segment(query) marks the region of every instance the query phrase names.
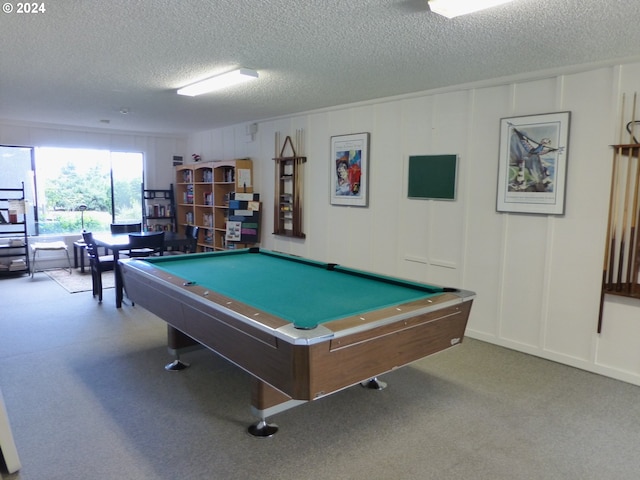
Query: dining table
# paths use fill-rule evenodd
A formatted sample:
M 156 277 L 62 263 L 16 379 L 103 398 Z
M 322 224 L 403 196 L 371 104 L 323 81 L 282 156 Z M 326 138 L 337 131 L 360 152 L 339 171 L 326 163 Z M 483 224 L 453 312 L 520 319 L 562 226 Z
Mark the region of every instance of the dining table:
M 119 261 L 121 251 L 125 251 L 130 249 L 129 242 L 129 233 L 123 234 L 113 234 L 107 232 L 103 233 L 93 233 L 95 244 L 112 252 L 114 264 L 116 307 L 121 309 L 123 298 L 123 284 L 121 271 Z M 181 249 L 188 247 L 192 247 L 194 239 L 184 234 L 175 232 L 165 232 L 164 241 L 164 248 Z M 158 232 L 136 232 L 135 235 L 143 236 L 154 234 Z

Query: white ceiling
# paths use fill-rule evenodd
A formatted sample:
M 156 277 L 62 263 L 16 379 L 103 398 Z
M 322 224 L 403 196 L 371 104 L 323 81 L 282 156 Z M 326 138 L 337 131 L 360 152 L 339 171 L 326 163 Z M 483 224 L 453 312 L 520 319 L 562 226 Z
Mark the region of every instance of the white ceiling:
M 595 64 L 640 58 L 640 1 L 634 0 L 521 0 L 478 13 L 449 20 L 430 12 L 424 0 L 44 0 L 45 13 L 0 13 L 0 120 L 22 123 L 39 123 L 156 133 L 187 133 L 360 101 L 574 65 Z M 211 76 L 240 66 L 259 70 L 260 80 L 238 87 L 194 98 L 177 95 L 174 90 L 199 78 Z

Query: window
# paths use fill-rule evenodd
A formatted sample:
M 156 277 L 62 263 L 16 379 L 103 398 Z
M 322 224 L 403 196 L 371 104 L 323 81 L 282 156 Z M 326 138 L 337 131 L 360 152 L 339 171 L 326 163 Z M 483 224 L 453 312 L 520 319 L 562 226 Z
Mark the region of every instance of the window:
M 113 210 L 113 223 L 137 223 L 142 222 L 142 210 L 143 156 L 141 153 L 118 152 L 111 152 L 111 166 L 112 184 L 113 204 L 115 207 Z
M 33 216 L 27 219 L 31 235 L 79 233 L 84 229 L 92 231 L 109 231 L 109 223 L 136 223 L 142 220 L 141 190 L 143 175 L 143 154 L 136 152 L 111 152 L 107 150 L 98 150 L 40 147 L 34 149 L 22 147 L 0 147 L 0 170 L 10 163 L 13 174 L 6 181 L 18 185 L 26 177 L 25 186 L 32 196 Z M 32 162 L 15 162 L 16 157 L 33 158 Z M 36 175 L 29 175 L 34 170 Z M 86 206 L 84 213 L 82 206 Z

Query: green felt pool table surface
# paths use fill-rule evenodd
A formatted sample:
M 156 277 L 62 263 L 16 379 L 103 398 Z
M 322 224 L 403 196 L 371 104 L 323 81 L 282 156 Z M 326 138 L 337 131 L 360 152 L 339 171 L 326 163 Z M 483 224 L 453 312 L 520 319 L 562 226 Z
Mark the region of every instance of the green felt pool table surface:
M 269 251 L 268 250 L 242 250 L 164 257 L 149 258 L 144 260 L 155 267 L 189 282 L 269 313 L 292 323 L 298 328 L 311 329 L 322 323 L 382 308 L 428 298 L 442 293 L 445 288 L 397 279 Z

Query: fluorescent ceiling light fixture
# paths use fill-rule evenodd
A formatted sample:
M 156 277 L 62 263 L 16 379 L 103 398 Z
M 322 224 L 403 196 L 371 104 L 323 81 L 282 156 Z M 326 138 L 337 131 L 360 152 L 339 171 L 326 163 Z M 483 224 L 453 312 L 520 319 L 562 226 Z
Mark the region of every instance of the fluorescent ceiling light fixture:
M 431 11 L 443 16 L 450 18 L 467 14 L 493 7 L 513 1 L 514 0 L 428 0 Z
M 257 79 L 258 77 L 258 72 L 254 70 L 244 68 L 240 68 L 229 72 L 206 79 L 181 88 L 176 91 L 179 95 L 195 96 L 207 93 L 234 85 Z

